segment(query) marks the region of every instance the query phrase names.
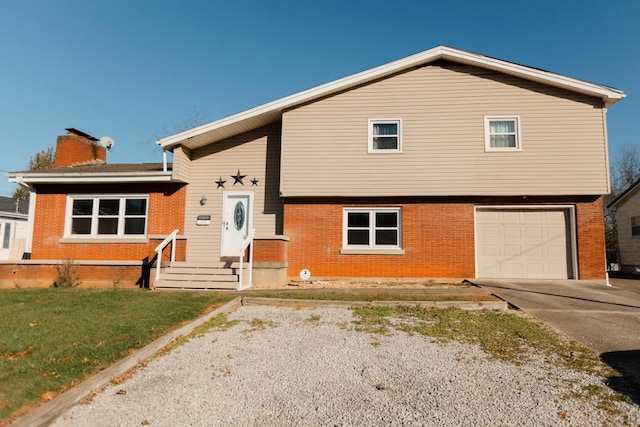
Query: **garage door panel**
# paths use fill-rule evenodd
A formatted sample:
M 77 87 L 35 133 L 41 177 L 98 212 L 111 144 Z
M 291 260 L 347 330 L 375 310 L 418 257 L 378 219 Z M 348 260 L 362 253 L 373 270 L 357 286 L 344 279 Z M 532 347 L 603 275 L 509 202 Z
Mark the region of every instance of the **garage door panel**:
M 494 239 L 499 237 L 499 227 L 494 225 L 485 225 L 481 227 L 480 226 L 480 230 L 479 234 L 482 238 L 487 239 L 494 238 Z
M 521 256 L 522 252 L 522 247 L 519 245 L 512 245 L 506 244 L 502 246 L 503 248 L 502 253 L 503 257 L 508 258 L 518 258 Z
M 476 213 L 477 231 L 478 277 L 527 278 L 554 278 L 563 279 L 569 277 L 568 242 L 566 219 L 566 211 L 537 209 L 528 210 L 520 209 L 478 209 Z
M 545 253 L 542 245 L 527 245 L 524 254 L 525 257 L 534 258 L 532 257 L 540 258 L 544 257 Z
M 517 277 L 515 278 L 523 277 L 522 265 L 518 263 L 504 263 L 501 270 L 501 274 L 506 276 L 507 277 Z
M 522 229 L 519 227 L 508 226 L 504 226 L 503 230 L 504 230 L 503 234 L 504 238 L 509 239 L 518 239 L 518 240 L 522 238 Z
M 522 277 L 531 278 L 544 278 L 545 276 L 545 269 L 543 264 L 541 263 L 528 263 L 530 264 L 526 264 L 526 275 Z

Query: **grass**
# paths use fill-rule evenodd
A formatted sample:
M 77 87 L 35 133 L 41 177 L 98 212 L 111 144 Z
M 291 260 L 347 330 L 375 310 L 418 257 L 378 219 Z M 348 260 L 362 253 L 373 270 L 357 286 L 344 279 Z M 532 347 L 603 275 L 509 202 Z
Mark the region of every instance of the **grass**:
M 52 288 L 48 289 L 10 289 L 0 291 L 0 421 L 21 408 L 45 400 L 49 400 L 93 373 L 105 368 L 155 339 L 174 327 L 197 316 L 216 305 L 232 299 L 234 295 L 222 293 L 156 293 L 133 289 L 73 289 Z
M 498 301 L 497 298 L 489 294 L 467 294 L 459 295 L 453 294 L 412 293 L 376 292 L 358 291 L 350 290 L 346 292 L 342 291 L 268 291 L 251 291 L 238 294 L 247 297 L 258 297 L 282 299 L 332 300 L 333 301 L 362 301 L 366 302 L 379 301 L 488 301 Z
M 611 379 L 621 377 L 619 373 L 602 362 L 595 353 L 575 342 L 564 339 L 542 323 L 522 317 L 516 314 L 490 310 L 468 311 L 455 308 L 439 309 L 399 306 L 393 307 L 363 307 L 354 309 L 356 329 L 373 334 L 372 345 L 376 346 L 380 344 L 378 336 L 390 334 L 396 331 L 403 331 L 409 334 L 419 334 L 443 342 L 454 340 L 465 343 L 477 345 L 493 358 L 515 364 L 524 363 L 538 357 L 543 357 L 548 366 L 560 367 Z M 579 391 L 564 397 L 586 400 L 596 399 L 600 408 L 616 414 L 615 402 L 633 403 L 631 397 L 613 392 L 609 387 L 595 385 L 586 387 Z
M 442 309 L 400 306 L 370 307 L 355 308 L 354 313 L 358 319 L 354 322 L 359 330 L 380 334 L 391 334 L 394 330 L 431 337 L 443 342 L 454 340 L 477 345 L 494 358 L 517 364 L 529 361 L 534 356 L 543 356 L 553 359 L 553 364 L 568 368 L 601 375 L 613 373 L 599 359 L 594 353 L 575 342 L 560 339 L 558 335 L 544 324 L 510 313 L 492 310 L 467 311 L 455 308 Z

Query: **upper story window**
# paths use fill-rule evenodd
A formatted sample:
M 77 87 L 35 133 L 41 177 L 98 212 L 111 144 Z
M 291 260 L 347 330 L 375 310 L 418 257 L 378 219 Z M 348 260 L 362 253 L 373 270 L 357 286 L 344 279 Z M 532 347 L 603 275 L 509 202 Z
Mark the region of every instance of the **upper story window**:
M 65 235 L 71 237 L 107 237 L 142 236 L 146 235 L 148 196 L 142 195 L 114 196 L 110 195 L 98 196 L 76 195 L 68 197 Z
M 343 247 L 348 248 L 401 248 L 401 212 L 400 208 L 345 208 L 343 214 Z
M 376 153 L 401 152 L 401 119 L 369 119 L 369 138 L 368 151 L 371 153 Z
M 485 151 L 517 151 L 521 149 L 520 120 L 518 116 L 485 116 Z
M 631 222 L 631 235 L 634 236 L 640 236 L 640 216 L 634 216 L 630 218 Z

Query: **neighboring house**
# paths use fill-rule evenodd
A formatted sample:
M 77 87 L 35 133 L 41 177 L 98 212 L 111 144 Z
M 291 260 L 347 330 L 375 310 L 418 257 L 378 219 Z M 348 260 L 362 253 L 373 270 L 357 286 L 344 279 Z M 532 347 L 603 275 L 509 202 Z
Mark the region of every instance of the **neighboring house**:
M 614 212 L 615 224 L 618 243 L 620 270 L 626 273 L 640 275 L 640 181 L 639 179 L 606 206 Z
M 179 259 L 201 268 L 235 260 L 256 229 L 252 245 L 254 282 L 284 282 L 308 268 L 313 277 L 605 279 L 605 257 L 602 195 L 609 193 L 606 127 L 606 109 L 626 95 L 616 89 L 448 47 L 439 47 L 286 97 L 160 140 L 158 145 L 174 154 L 172 169 L 149 171 L 144 165 L 109 165 L 34 173 L 10 173 L 10 180 L 34 185 L 37 195 L 33 257 L 58 258 L 69 253 L 76 259 L 139 260 L 175 228 L 183 240 Z M 138 207 L 139 216 L 127 216 L 128 202 Z M 175 267 L 156 284 L 167 287 Z M 108 205 L 119 199 L 120 213 Z M 127 232 L 128 220 L 138 225 Z
M 22 259 L 28 238 L 28 200 L 18 200 L 11 198 L 0 196 L 0 261 L 5 260 L 17 260 Z

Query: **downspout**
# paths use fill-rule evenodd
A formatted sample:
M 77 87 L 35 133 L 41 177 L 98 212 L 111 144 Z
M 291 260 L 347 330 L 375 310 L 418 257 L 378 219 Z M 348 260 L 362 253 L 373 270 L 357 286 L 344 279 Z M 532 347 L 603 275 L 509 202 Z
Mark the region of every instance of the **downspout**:
M 167 156 L 166 149 L 163 149 L 163 172 L 167 172 Z
M 607 189 L 608 193 L 611 193 L 611 184 L 608 145 L 607 117 L 607 110 L 606 105 L 603 100 L 602 114 L 603 126 L 603 133 L 605 149 L 604 151 L 605 159 L 606 171 Z M 606 234 L 605 237 L 605 244 L 604 253 L 605 269 L 606 287 L 612 287 L 609 279 L 607 255 L 606 240 Z

